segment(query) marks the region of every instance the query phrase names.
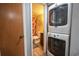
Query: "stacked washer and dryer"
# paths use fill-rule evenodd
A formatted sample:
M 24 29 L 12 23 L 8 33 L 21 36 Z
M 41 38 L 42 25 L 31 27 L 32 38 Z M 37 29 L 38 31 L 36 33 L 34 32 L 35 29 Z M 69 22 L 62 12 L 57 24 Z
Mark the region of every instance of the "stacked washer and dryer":
M 79 45 L 78 47 L 79 43 L 79 25 L 78 27 L 79 23 L 79 4 L 77 3 L 72 3 L 74 4 L 70 3 L 68 4 L 66 3 L 55 3 L 51 5 L 48 7 L 48 33 L 47 48 L 47 55 L 52 56 L 71 56 L 69 55 L 75 56 L 79 55 Z

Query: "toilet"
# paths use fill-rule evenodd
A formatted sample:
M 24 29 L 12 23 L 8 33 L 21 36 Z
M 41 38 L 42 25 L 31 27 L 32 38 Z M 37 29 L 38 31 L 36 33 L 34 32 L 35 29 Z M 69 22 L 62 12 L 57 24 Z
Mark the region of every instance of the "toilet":
M 33 43 L 35 46 L 39 46 L 40 42 L 40 37 L 36 36 L 33 36 Z

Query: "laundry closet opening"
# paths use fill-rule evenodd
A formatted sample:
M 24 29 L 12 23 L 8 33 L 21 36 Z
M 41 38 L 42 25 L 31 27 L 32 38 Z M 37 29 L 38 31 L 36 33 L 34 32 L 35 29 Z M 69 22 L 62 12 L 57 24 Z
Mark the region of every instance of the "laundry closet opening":
M 33 3 L 32 6 L 32 47 L 33 45 L 32 50 L 32 55 L 35 56 L 43 56 L 44 54 L 44 4 L 39 3 L 41 4 L 37 3 L 39 4 L 35 3 Z

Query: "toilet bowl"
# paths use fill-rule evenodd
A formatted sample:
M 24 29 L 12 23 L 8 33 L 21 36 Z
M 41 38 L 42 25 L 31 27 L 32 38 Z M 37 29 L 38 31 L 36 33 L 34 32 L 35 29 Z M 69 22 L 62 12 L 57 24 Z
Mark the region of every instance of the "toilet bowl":
M 33 36 L 33 43 L 36 44 L 40 43 L 40 38 L 37 36 Z

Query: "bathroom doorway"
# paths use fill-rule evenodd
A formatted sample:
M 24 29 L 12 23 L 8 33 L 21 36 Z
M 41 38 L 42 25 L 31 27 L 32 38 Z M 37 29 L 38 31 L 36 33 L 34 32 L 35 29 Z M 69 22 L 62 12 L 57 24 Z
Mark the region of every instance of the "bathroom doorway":
M 43 56 L 44 54 L 44 4 L 38 3 L 33 3 L 32 6 L 32 55 L 35 56 Z

